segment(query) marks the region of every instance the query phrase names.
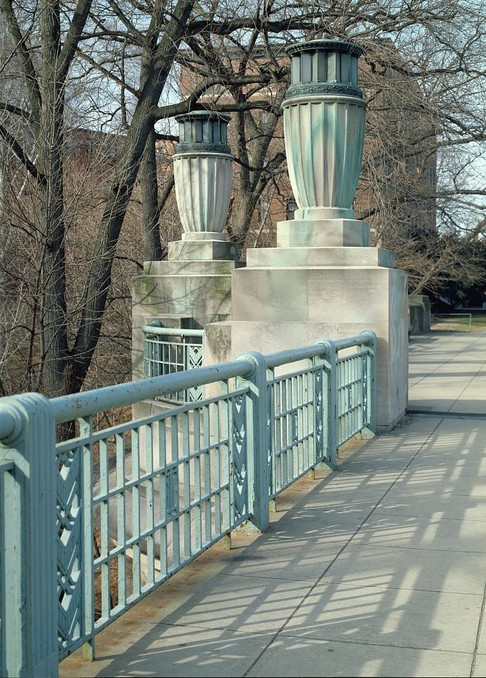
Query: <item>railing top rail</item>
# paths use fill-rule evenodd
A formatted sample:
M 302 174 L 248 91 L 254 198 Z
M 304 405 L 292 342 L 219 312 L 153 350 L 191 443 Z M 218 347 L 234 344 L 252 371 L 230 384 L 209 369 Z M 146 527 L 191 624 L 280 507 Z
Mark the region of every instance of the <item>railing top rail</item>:
M 251 373 L 255 366 L 250 354 L 246 353 L 232 362 L 224 363 L 132 382 L 114 385 L 50 399 L 49 403 L 57 423 L 88 416 L 101 411 L 131 405 L 140 400 L 156 398 L 162 394 L 186 390 L 186 389 L 236 377 L 244 377 Z M 374 334 L 370 332 L 363 332 L 356 336 L 338 340 L 322 340 L 313 345 L 262 356 L 265 362 L 266 367 L 270 368 L 318 356 L 325 357 L 332 345 L 336 351 L 354 346 L 370 344 L 374 341 Z M 0 413 L 0 440 L 12 435 L 15 425 L 8 410 L 4 409 Z
M 329 351 L 330 346 L 323 343 L 317 343 L 310 346 L 287 350 L 270 354 L 264 356 L 266 368 L 271 368 L 306 359 L 311 359 L 318 356 L 324 357 Z
M 375 339 L 374 333 L 369 331 L 364 331 L 361 334 L 337 340 L 323 339 L 310 346 L 287 350 L 270 354 L 264 356 L 267 368 L 273 368 L 284 364 L 318 356 L 325 357 L 329 351 L 331 345 L 337 351 L 361 345 L 368 345 L 373 343 Z
M 56 421 L 59 423 L 81 417 L 85 417 L 100 411 L 133 404 L 141 400 L 156 398 L 162 394 L 185 390 L 189 388 L 248 374 L 253 368 L 252 362 L 244 359 L 238 359 L 231 362 L 184 371 L 122 384 L 115 385 L 75 394 L 54 398 L 50 401 Z
M 337 351 L 346 349 L 354 346 L 363 345 L 370 345 L 374 343 L 376 336 L 374 332 L 366 330 L 362 332 L 358 335 L 351 337 L 334 340 L 332 341 L 335 346 Z
M 198 329 L 176 328 L 161 327 L 154 325 L 147 324 L 142 326 L 142 331 L 146 334 L 162 335 L 171 336 L 204 336 L 204 329 Z
M 0 414 L 0 440 L 4 441 L 4 440 L 9 438 L 13 433 L 15 429 L 15 420 L 11 412 L 6 411 L 2 411 Z

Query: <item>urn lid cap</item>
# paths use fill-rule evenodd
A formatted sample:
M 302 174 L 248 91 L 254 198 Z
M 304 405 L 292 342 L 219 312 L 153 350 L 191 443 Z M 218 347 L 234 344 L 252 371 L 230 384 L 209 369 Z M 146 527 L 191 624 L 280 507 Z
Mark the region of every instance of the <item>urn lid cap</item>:
M 175 116 L 175 120 L 180 123 L 193 120 L 198 120 L 202 121 L 209 120 L 216 120 L 227 123 L 231 120 L 231 116 L 215 111 L 207 111 L 199 110 L 186 113 Z
M 299 43 L 292 43 L 285 48 L 286 53 L 291 57 L 304 52 L 309 52 L 322 51 L 346 53 L 359 58 L 364 52 L 364 49 L 357 44 L 334 39 L 317 39 Z
M 208 152 L 230 154 L 231 150 L 228 144 L 227 133 L 227 127 L 228 123 L 231 119 L 229 115 L 222 114 L 216 111 L 195 111 L 174 117 L 179 124 L 180 133 L 179 136 L 179 143 L 175 149 L 176 153 Z

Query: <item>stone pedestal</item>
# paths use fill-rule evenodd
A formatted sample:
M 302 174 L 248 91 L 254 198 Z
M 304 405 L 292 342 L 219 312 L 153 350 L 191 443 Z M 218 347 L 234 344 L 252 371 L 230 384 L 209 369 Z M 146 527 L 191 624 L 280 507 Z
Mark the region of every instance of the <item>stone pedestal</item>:
M 254 350 L 265 354 L 311 344 L 322 338 L 335 339 L 355 335 L 364 330 L 373 330 L 378 337 L 377 374 L 377 421 L 379 430 L 389 430 L 403 417 L 407 406 L 408 380 L 408 314 L 406 273 L 395 268 L 395 257 L 390 251 L 367 247 L 284 247 L 248 250 L 246 268 L 234 271 L 232 278 L 232 320 L 206 326 L 205 362 L 210 363 L 224 362 L 241 352 Z M 357 238 L 368 225 L 362 224 L 358 230 Z M 292 232 L 299 233 L 298 222 Z M 324 231 L 321 239 L 327 239 Z
M 237 259 L 237 249 L 235 245 L 227 240 L 224 234 L 211 234 L 208 235 L 217 235 L 220 237 L 208 238 L 201 237 L 196 239 L 195 234 L 183 234 L 181 240 L 172 242 L 168 244 L 168 259 L 172 261 L 222 261 L 227 260 L 232 261 Z M 209 234 L 205 233 L 200 235 L 206 236 Z
M 143 379 L 143 349 L 144 337 L 141 327 L 157 318 L 165 327 L 191 329 L 202 329 L 209 323 L 225 320 L 231 318 L 231 276 L 234 269 L 242 263 L 229 259 L 217 259 L 217 255 L 228 256 L 231 252 L 230 242 L 208 241 L 203 248 L 196 241 L 194 251 L 192 249 L 193 241 L 180 241 L 169 244 L 169 255 L 173 252 L 182 254 L 182 258 L 157 262 L 145 262 L 144 267 L 144 274 L 136 277 L 133 282 L 132 293 L 132 379 Z M 207 258 L 203 258 L 206 252 Z
M 425 295 L 417 295 L 409 295 L 408 299 L 409 311 L 409 330 L 410 334 L 420 334 L 429 332 L 431 328 L 431 306 L 429 297 Z
M 369 224 L 353 219 L 340 219 L 336 218 L 312 221 L 308 219 L 298 219 L 280 222 L 277 226 L 277 246 L 282 247 L 369 247 Z M 297 209 L 296 214 L 301 211 Z

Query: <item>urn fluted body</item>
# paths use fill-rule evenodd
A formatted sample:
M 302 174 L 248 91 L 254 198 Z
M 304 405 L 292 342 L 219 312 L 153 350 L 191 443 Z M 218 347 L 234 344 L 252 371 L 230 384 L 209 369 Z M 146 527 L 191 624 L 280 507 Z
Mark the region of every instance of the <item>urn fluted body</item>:
M 291 58 L 291 84 L 287 91 L 282 105 L 284 112 L 284 131 L 289 175 L 298 209 L 294 218 L 328 219 L 339 218 L 354 219 L 354 212 L 352 208 L 360 171 L 364 142 L 365 102 L 358 84 L 358 59 L 363 50 L 357 45 L 336 40 L 314 40 L 291 45 L 286 50 Z
M 227 127 L 230 117 L 210 111 L 202 111 L 177 116 L 180 132 L 179 143 L 176 147 L 173 159 L 176 196 L 179 212 L 184 231 L 183 239 L 198 240 L 225 240 L 224 228 L 228 213 L 231 195 L 232 173 L 232 154 L 227 142 Z

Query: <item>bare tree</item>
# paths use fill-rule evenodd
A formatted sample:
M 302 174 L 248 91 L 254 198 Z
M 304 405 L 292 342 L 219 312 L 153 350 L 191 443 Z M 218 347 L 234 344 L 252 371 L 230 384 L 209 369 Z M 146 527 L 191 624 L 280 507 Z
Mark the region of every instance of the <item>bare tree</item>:
M 68 307 L 66 275 L 66 238 L 63 148 L 65 134 L 66 92 L 70 72 L 91 18 L 91 38 L 98 32 L 109 34 L 103 23 L 103 16 L 90 16 L 91 0 L 80 0 L 72 12 L 58 0 L 44 0 L 31 8 L 32 16 L 16 7 L 11 0 L 2 0 L 2 14 L 9 28 L 15 54 L 21 67 L 27 102 L 25 108 L 14 108 L 6 101 L 1 106 L 8 117 L 0 129 L 3 139 L 35 180 L 39 207 L 37 228 L 39 243 L 38 257 L 42 291 L 42 298 L 39 305 L 40 345 L 38 388 L 51 396 L 79 390 L 84 382 L 98 341 L 111 283 L 112 267 L 122 224 L 133 189 L 147 139 L 153 126 L 154 112 L 175 57 L 194 3 L 188 0 L 180 0 L 172 7 L 155 6 L 144 34 L 137 30 L 126 16 L 119 13 L 117 5 L 105 7 L 139 40 L 144 64 L 135 106 L 106 198 L 83 288 L 81 310 L 75 332 L 69 325 L 70 315 Z M 21 118 L 30 136 L 35 152 L 35 160 L 9 126 L 11 117 Z
M 289 192 L 286 179 L 279 107 L 288 83 L 288 64 L 283 49 L 288 43 L 322 36 L 358 41 L 365 49 L 362 81 L 368 100 L 368 145 L 362 175 L 361 215 L 371 221 L 378 240 L 403 252 L 402 263 L 411 251 L 433 252 L 418 241 L 437 230 L 426 222 L 433 215 L 440 230 L 470 229 L 470 238 L 482 238 L 484 224 L 473 216 L 484 210 L 484 185 L 478 185 L 473 155 L 482 152 L 484 140 L 484 7 L 468 0 L 440 0 L 433 5 L 419 1 L 345 0 L 324 3 L 250 0 L 149 2 L 132 3 L 127 0 L 78 1 L 46 0 L 21 6 L 11 0 L 1 0 L 3 25 L 11 37 L 11 47 L 1 55 L 0 136 L 6 164 L 2 179 L 12 179 L 3 240 L 18 254 L 2 268 L 11 276 L 2 282 L 3 298 L 14 288 L 18 300 L 4 324 L 15 327 L 17 341 L 2 342 L 4 355 L 23 345 L 28 386 L 55 395 L 79 390 L 87 380 L 97 345 L 116 336 L 113 300 L 127 295 L 113 272 L 117 262 L 164 257 L 164 236 L 159 233 L 161 211 L 166 205 L 172 183 L 169 174 L 155 171 L 157 145 L 161 138 L 174 140 L 173 130 L 160 126 L 181 112 L 210 107 L 231 113 L 238 182 L 229 225 L 233 239 L 243 248 L 256 242 L 276 196 L 284 208 Z M 99 179 L 99 201 L 92 213 L 83 248 L 79 247 L 80 223 L 68 212 L 74 188 L 65 164 L 69 129 L 84 126 L 115 134 L 118 144 L 115 161 Z M 145 226 L 145 251 L 123 239 L 122 223 Z M 176 86 L 189 71 L 195 75 L 192 86 L 174 98 Z M 85 252 L 82 263 L 75 259 L 80 251 Z M 257 209 L 262 219 L 254 225 Z M 417 280 L 417 290 L 426 284 Z

